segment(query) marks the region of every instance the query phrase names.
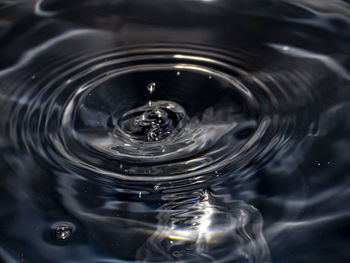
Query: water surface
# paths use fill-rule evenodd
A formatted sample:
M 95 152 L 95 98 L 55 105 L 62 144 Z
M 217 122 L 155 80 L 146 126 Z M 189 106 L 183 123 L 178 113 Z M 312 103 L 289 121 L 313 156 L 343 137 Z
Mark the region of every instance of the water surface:
M 53 0 L 19 1 L 0 1 L 0 169 L 0 259 L 4 262 L 183 262 L 267 263 L 332 262 L 349 262 L 350 230 L 349 186 L 350 138 L 349 102 L 350 6 L 346 1 L 277 0 L 231 1 L 226 0 L 80 1 L 57 1 Z

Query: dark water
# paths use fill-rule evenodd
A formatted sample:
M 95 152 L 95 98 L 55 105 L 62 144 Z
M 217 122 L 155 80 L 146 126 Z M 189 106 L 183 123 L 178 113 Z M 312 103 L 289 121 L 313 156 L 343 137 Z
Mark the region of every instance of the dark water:
M 194 0 L 110 1 L 1 0 L 0 8 L 0 261 L 5 262 L 97 262 L 101 263 L 128 262 L 203 262 L 248 263 L 350 262 L 350 73 L 350 5 L 347 1 L 283 0 Z

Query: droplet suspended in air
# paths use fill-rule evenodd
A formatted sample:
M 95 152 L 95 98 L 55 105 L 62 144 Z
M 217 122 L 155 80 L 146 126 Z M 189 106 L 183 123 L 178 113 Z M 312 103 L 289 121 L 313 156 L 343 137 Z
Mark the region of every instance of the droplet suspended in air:
M 154 82 L 152 82 L 147 85 L 147 89 L 151 95 L 152 95 L 155 90 L 156 86 L 156 83 Z

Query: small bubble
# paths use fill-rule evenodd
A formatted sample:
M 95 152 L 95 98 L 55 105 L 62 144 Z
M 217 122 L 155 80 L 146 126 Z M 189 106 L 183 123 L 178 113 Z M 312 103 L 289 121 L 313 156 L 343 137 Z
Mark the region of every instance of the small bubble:
M 60 240 L 66 240 L 70 238 L 72 233 L 72 227 L 66 224 L 60 224 L 62 225 L 58 225 L 55 230 L 55 237 Z
M 212 79 L 212 76 L 209 76 L 209 79 Z
M 318 163 L 317 162 L 317 166 L 320 166 L 322 164 Z
M 154 82 L 150 83 L 147 85 L 147 89 L 151 95 L 152 93 L 153 95 L 153 91 L 154 92 L 156 87 L 156 83 Z
M 177 72 L 176 75 L 179 76 L 182 74 L 179 72 Z

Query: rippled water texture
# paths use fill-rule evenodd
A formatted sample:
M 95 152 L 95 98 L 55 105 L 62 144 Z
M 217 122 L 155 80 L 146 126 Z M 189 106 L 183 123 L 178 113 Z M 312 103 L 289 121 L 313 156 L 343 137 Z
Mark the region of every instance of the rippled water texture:
M 0 0 L 0 262 L 74 262 L 126 262 L 151 263 L 155 262 L 286 263 L 345 263 L 350 262 L 350 165 L 350 74 L 350 5 L 345 1 L 289 0 L 152 0 L 106 1 Z

